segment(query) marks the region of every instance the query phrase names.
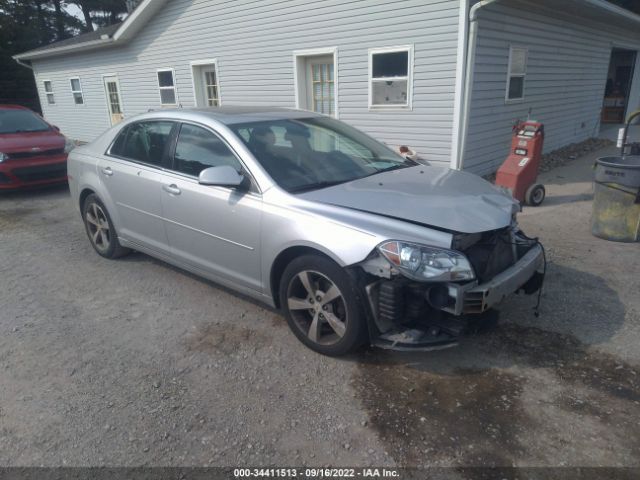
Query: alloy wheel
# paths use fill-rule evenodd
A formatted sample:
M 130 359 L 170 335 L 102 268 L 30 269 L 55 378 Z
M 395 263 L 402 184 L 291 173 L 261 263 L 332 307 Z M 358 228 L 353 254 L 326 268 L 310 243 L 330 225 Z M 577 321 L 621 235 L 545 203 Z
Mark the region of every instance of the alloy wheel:
M 101 252 L 106 252 L 109 248 L 111 243 L 111 239 L 109 223 L 105 213 L 101 206 L 96 203 L 91 203 L 88 207 L 86 211 L 85 217 L 91 241 L 97 250 Z
M 290 280 L 287 291 L 287 303 L 290 314 L 296 325 L 302 333 L 315 343 L 323 345 L 332 345 L 338 343 L 345 334 L 347 327 L 347 311 L 343 295 L 335 284 L 326 276 L 318 272 L 305 270 L 300 272 Z

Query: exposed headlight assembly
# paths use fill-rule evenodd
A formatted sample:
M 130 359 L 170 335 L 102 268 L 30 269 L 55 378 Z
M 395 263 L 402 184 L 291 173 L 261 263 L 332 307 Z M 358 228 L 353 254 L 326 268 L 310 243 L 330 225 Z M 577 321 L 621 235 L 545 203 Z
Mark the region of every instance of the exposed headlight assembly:
M 432 282 L 473 280 L 475 276 L 472 266 L 466 257 L 461 253 L 451 250 L 397 241 L 388 241 L 378 246 L 378 251 L 395 267 L 405 276 L 416 281 L 427 281 Z
M 0 152 L 0 163 L 1 163 L 9 158 L 9 156 L 7 154 Z

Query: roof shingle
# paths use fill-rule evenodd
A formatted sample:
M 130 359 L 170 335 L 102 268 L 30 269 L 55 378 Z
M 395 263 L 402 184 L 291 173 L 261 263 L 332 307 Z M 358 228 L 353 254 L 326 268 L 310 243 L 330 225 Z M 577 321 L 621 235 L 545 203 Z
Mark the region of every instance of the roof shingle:
M 115 33 L 122 24 L 120 21 L 119 23 L 98 29 L 94 31 L 81 34 L 71 38 L 59 41 L 25 52 L 20 55 L 27 55 L 42 52 L 56 48 L 82 44 L 101 39 L 104 34 L 110 37 Z

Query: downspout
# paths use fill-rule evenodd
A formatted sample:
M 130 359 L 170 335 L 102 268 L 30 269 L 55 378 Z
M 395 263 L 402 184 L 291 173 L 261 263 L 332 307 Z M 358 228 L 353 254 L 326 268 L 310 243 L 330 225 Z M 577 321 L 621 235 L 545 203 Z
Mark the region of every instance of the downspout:
M 462 169 L 466 146 L 466 142 L 468 133 L 469 117 L 471 106 L 471 97 L 474 79 L 474 72 L 478 27 L 478 14 L 480 10 L 500 0 L 481 0 L 470 8 L 469 17 L 469 33 L 466 60 L 464 95 L 462 113 L 462 126 L 458 141 L 458 153 L 456 161 L 456 169 Z
M 20 65 L 29 69 L 33 71 L 33 67 L 30 65 L 26 63 L 25 63 L 21 60 L 19 58 L 13 57 L 14 60 Z

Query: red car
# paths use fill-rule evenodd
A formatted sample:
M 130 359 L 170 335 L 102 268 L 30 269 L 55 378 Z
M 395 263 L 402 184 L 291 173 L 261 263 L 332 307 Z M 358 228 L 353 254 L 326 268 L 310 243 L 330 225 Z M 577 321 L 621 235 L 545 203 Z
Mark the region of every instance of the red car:
M 0 105 L 0 191 L 30 186 L 39 186 L 67 181 L 67 168 L 66 164 L 68 151 L 73 147 L 73 143 L 60 133 L 57 127 L 52 126 L 41 117 L 29 109 L 20 106 L 10 105 Z

